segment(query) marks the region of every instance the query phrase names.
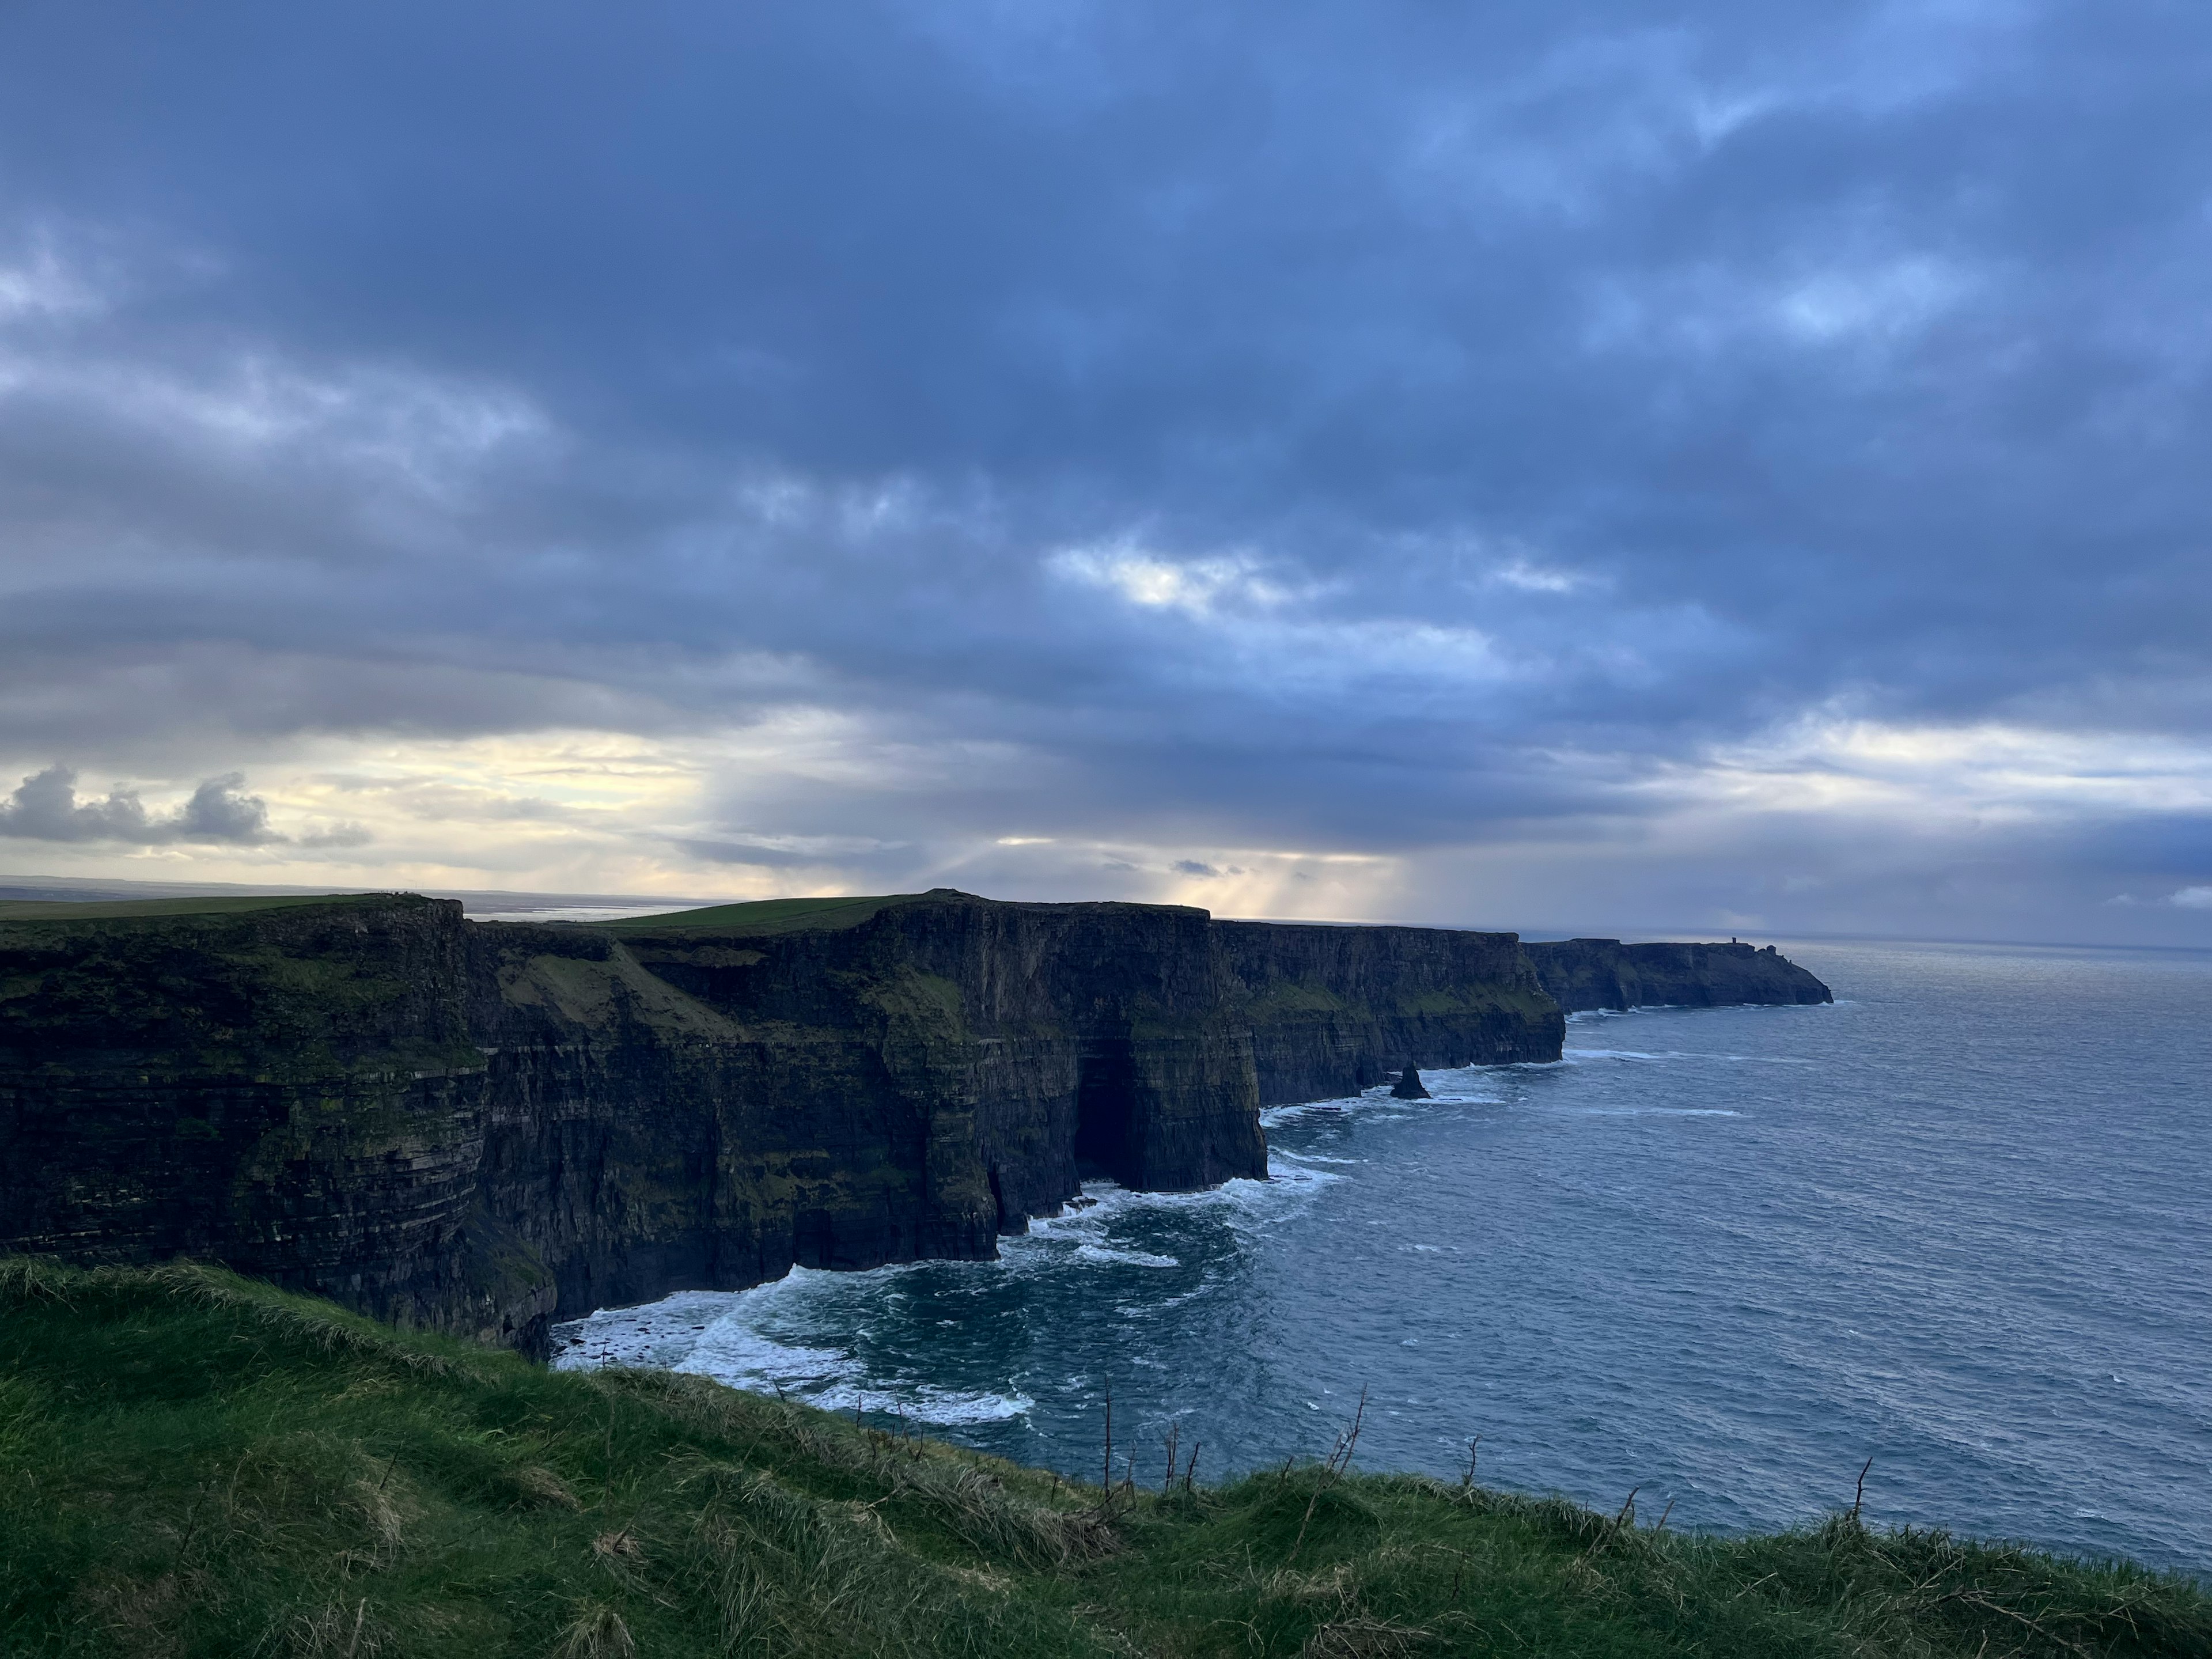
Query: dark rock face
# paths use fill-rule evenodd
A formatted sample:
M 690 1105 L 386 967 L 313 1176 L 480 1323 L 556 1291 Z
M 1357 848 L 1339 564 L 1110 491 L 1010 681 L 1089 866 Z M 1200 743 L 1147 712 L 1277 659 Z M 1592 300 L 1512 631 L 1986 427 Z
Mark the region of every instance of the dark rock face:
M 1775 948 L 1738 944 L 1662 943 L 1627 945 L 1612 939 L 1579 939 L 1559 942 L 1527 944 L 1522 946 L 1543 988 L 1565 1012 L 1652 1006 L 1717 1006 L 1749 1004 L 1790 1005 L 1832 1002 L 1831 990 L 1813 975 L 1778 954 Z
M 1393 1097 L 1401 1099 L 1428 1099 L 1433 1097 L 1421 1080 L 1418 1069 L 1408 1065 L 1401 1071 L 1394 1083 L 1391 1093 Z
M 1173 906 L 1005 904 L 942 891 L 789 923 L 665 918 L 607 927 L 466 923 L 453 903 L 388 894 L 205 914 L 0 922 L 0 1246 L 98 1261 L 206 1256 L 387 1318 L 540 1348 L 549 1321 L 689 1288 L 743 1288 L 800 1265 L 856 1268 L 927 1256 L 989 1257 L 997 1238 L 1072 1199 L 1088 1170 L 1143 1189 L 1188 1189 L 1266 1172 L 1260 1105 L 1352 1092 L 1399 1066 L 1556 1058 L 1564 1028 L 1510 935 L 1225 923 Z
M 1556 1060 L 1565 1036 L 1560 1012 L 1538 983 L 1513 934 L 1389 927 L 1359 927 L 1224 921 L 1213 923 L 1231 995 L 1251 1032 L 1261 1101 L 1272 1105 L 1345 1097 L 1383 1081 L 1388 1073 L 1408 1064 L 1434 1067 Z
M 182 918 L 0 925 L 0 1248 L 52 1251 L 76 1260 L 142 1261 L 190 1253 L 396 1317 L 438 1305 L 447 1323 L 524 1340 L 552 1302 L 481 1259 L 499 1246 L 476 1222 L 490 1113 L 487 1057 L 470 1039 L 462 996 L 470 954 L 455 907 L 416 899 L 348 901 Z

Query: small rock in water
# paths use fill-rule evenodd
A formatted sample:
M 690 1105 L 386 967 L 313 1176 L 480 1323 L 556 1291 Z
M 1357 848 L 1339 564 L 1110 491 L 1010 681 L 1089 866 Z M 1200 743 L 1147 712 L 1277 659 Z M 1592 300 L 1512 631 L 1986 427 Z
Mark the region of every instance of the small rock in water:
M 1400 1073 L 1392 1090 L 1393 1097 L 1405 1099 L 1425 1099 L 1432 1097 L 1423 1084 L 1417 1068 L 1409 1065 Z

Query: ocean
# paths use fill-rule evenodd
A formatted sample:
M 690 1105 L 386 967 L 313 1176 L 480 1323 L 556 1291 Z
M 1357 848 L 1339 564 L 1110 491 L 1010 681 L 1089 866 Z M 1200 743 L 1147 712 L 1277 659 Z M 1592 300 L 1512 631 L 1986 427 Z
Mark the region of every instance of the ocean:
M 924 1263 L 850 1274 L 804 1270 L 744 1293 L 689 1293 L 561 1327 L 559 1364 L 662 1364 L 795 1395 L 1096 1480 L 1111 1389 L 1116 1472 L 1158 1484 L 1171 1431 L 1202 1480 L 1328 1451 L 1366 1395 L 1357 1465 L 1459 1476 L 1473 1448 L 1480 1481 L 1617 1510 L 1633 1488 L 1639 1516 L 1722 1532 L 1788 1526 L 1851 1504 L 1863 1465 L 1869 1521 L 1924 1525 L 2204 1572 L 2212 1557 L 2212 952 L 1784 942 L 1838 996 L 1833 1006 L 1641 1011 L 1571 1018 L 1563 1063 L 1425 1073 L 1433 1101 L 1398 1103 L 1383 1091 L 1267 1112 L 1272 1179 L 1182 1196 L 1089 1188 L 1087 1206 L 1004 1243 L 997 1263 Z

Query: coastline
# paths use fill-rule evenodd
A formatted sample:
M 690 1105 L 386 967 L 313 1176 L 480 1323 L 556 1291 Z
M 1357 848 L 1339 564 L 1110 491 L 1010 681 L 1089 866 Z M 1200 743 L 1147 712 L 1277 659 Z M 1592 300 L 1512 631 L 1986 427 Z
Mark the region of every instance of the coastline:
M 1357 1091 L 1404 1067 L 1509 1064 L 1559 1055 L 1564 1017 L 1513 933 L 1228 922 L 1173 905 L 1008 903 L 937 890 L 872 898 L 769 901 L 586 925 L 466 921 L 458 904 L 407 894 L 155 899 L 115 904 L 12 903 L 0 917 L 0 974 L 21 988 L 0 1012 L 0 1246 L 118 1263 L 199 1255 L 394 1320 L 544 1352 L 555 1321 L 682 1291 L 771 1283 L 794 1265 L 848 1270 L 922 1259 L 980 1260 L 1075 1199 L 1087 1171 L 1142 1191 L 1197 1191 L 1267 1170 L 1261 1109 Z M 1750 947 L 1574 942 L 1577 975 L 1605 988 L 1804 1000 L 1826 988 Z

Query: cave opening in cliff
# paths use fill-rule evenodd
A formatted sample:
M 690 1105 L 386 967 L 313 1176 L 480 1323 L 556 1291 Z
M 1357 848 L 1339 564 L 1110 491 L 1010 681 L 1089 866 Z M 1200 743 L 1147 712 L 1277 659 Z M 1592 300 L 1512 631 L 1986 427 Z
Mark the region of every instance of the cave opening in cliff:
M 1134 1074 L 1127 1043 L 1109 1044 L 1083 1056 L 1079 1070 L 1074 1151 L 1079 1176 L 1085 1179 L 1110 1178 L 1125 1186 L 1134 1185 Z

